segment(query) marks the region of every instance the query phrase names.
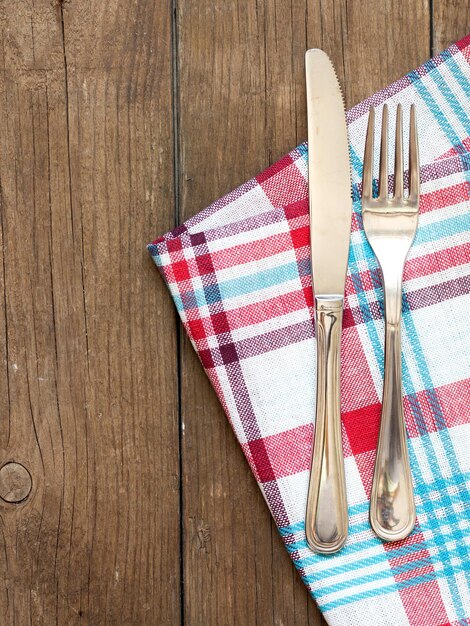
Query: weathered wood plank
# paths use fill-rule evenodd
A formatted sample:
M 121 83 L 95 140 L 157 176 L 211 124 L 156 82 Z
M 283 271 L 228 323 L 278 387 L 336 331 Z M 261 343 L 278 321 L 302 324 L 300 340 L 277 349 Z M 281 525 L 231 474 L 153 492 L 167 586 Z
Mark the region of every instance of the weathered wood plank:
M 452 43 L 459 40 L 470 32 L 470 3 L 466 0 L 433 0 L 433 33 L 432 40 L 433 54 L 437 54 Z
M 327 3 L 316 1 L 312 10 L 308 10 L 309 44 L 325 49 L 332 59 L 342 85 L 347 109 L 397 79 L 429 58 L 430 25 L 429 4 L 427 0 L 405 0 L 395 3 L 381 3 L 380 8 L 374 0 L 359 1 L 333 0 Z M 321 32 L 316 31 L 318 23 L 322 24 Z
M 429 56 L 429 3 L 409 1 L 383 7 L 378 12 L 375 2 L 306 2 L 302 0 L 224 3 L 204 0 L 196 5 L 188 0 L 178 1 L 180 156 L 181 221 L 258 171 L 304 139 L 306 132 L 303 56 L 307 47 L 323 47 L 332 57 L 343 85 L 348 107 L 412 69 Z M 220 408 L 187 339 L 182 340 L 182 406 L 184 422 L 183 455 L 185 610 L 187 624 L 254 624 L 320 624 L 320 617 L 288 562 L 275 528 L 266 523 L 268 516 Z M 416 38 L 415 23 L 419 23 L 421 36 Z
M 279 537 L 271 534 L 271 522 L 264 502 L 217 400 L 187 340 L 182 338 L 182 407 L 184 424 L 183 449 L 183 499 L 185 620 L 187 624 L 227 625 L 270 624 L 273 619 L 275 588 L 284 577 L 278 578 L 273 566 L 273 554 L 283 550 Z M 185 218 L 257 172 L 267 163 L 266 120 L 265 45 L 265 19 L 263 3 L 245 2 L 224 3 L 205 0 L 196 4 L 189 1 L 178 1 L 180 161 L 181 220 Z M 304 606 L 299 616 L 306 624 L 307 602 L 305 591 L 301 589 Z M 300 582 L 292 576 L 296 586 Z
M 171 6 L 163 2 L 112 0 L 106 3 L 20 2 L 14 6 L 0 2 L 3 49 L 0 78 L 1 188 L 1 281 L 0 346 L 1 424 L 0 465 L 10 459 L 24 464 L 32 474 L 33 492 L 23 504 L 1 504 L 0 612 L 12 624 L 174 624 L 179 622 L 178 448 L 175 319 L 172 306 L 143 246 L 146 240 L 171 226 L 174 219 L 172 158 L 173 142 L 171 102 Z

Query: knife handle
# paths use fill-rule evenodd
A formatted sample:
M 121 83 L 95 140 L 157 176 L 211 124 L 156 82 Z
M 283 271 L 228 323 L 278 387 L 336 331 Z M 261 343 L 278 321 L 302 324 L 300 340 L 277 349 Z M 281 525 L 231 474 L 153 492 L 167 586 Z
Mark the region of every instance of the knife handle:
M 313 551 L 323 553 L 333 553 L 340 549 L 346 541 L 348 532 L 348 519 L 341 428 L 340 397 L 340 344 L 344 298 L 341 296 L 315 297 L 317 357 L 317 390 L 315 432 L 306 513 L 306 536 L 308 544 Z

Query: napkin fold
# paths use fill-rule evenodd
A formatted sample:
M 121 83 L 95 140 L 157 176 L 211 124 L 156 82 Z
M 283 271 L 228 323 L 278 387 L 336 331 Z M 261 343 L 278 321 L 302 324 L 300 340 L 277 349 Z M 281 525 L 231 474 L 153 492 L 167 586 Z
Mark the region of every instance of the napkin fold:
M 302 144 L 275 164 L 148 246 L 173 298 L 185 328 L 214 387 L 260 487 L 295 566 L 330 625 L 433 626 L 470 623 L 470 209 L 470 35 L 393 84 L 348 111 L 354 204 L 342 340 L 342 424 L 349 513 L 349 539 L 337 555 L 315 555 L 305 543 L 304 522 L 315 410 L 315 347 L 309 244 L 306 144 Z M 378 265 L 363 233 L 361 218 L 360 184 L 368 109 L 388 102 L 392 116 L 397 103 L 404 104 L 405 120 L 411 102 L 417 105 L 421 163 L 420 227 L 405 267 L 403 305 L 403 376 L 405 413 L 417 508 L 417 526 L 411 536 L 399 542 L 384 543 L 373 534 L 368 522 L 368 507 L 380 416 L 383 376 L 383 295 Z

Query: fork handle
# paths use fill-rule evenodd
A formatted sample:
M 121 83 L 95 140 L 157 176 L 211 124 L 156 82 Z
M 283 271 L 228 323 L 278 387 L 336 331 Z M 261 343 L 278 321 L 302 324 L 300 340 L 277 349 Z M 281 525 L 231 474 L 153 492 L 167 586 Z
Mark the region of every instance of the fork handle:
M 315 431 L 306 513 L 306 537 L 310 548 L 316 552 L 331 553 L 340 549 L 346 540 L 348 531 L 348 520 L 341 431 L 340 400 L 340 344 L 343 308 L 343 296 L 325 297 L 315 297 L 317 357 L 317 393 Z
M 405 538 L 412 530 L 415 524 L 415 508 L 403 410 L 402 389 L 401 338 L 401 281 L 396 280 L 394 288 L 385 292 L 386 320 L 384 378 L 382 412 L 370 504 L 370 523 L 375 533 L 381 538 L 387 541 L 393 541 Z M 389 282 L 384 277 L 384 283 Z

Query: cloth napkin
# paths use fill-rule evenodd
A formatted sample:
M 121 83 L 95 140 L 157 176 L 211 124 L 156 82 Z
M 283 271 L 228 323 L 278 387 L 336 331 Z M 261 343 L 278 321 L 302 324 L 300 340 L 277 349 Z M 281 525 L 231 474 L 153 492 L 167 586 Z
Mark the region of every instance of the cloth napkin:
M 315 347 L 309 245 L 306 143 L 299 146 L 271 167 L 148 246 L 173 298 L 185 328 L 223 406 L 278 527 L 286 547 L 301 576 L 330 625 L 430 626 L 470 623 L 470 152 L 470 35 L 393 84 L 348 111 L 354 203 L 342 341 L 342 424 L 349 511 L 349 537 L 344 549 L 333 555 L 315 555 L 305 543 L 304 522 L 315 410 Z M 417 526 L 411 536 L 399 542 L 384 543 L 373 534 L 368 522 L 368 507 L 381 407 L 384 348 L 383 292 L 377 263 L 365 237 L 361 221 L 360 184 L 368 108 L 388 102 L 392 115 L 398 101 L 404 104 L 405 117 L 412 101 L 417 105 L 421 163 L 420 226 L 405 267 L 403 305 L 403 366 L 404 404 L 417 508 Z

